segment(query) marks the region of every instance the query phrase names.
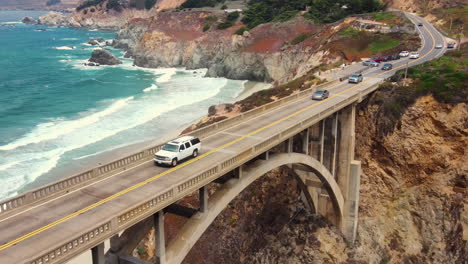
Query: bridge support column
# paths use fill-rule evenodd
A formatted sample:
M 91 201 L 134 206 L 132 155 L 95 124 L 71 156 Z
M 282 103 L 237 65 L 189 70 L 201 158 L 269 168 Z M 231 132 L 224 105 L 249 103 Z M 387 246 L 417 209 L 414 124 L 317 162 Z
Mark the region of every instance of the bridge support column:
M 338 135 L 338 123 L 339 115 L 337 111 L 334 116 L 332 126 L 332 130 L 333 150 L 331 165 L 331 172 L 332 176 L 336 178 L 336 167 L 337 153 Z
M 104 250 L 104 243 L 100 243 L 100 244 L 96 246 L 91 249 L 92 253 L 92 263 L 95 264 L 103 264 L 105 263 Z
M 207 186 L 203 186 L 203 187 L 199 189 L 199 199 L 200 207 L 199 211 L 203 213 L 204 212 L 207 210 L 208 206 L 208 191 Z
M 243 165 L 240 166 L 235 169 L 234 170 L 234 177 L 238 179 L 242 178 L 243 169 L 242 168 Z
M 302 150 L 304 154 L 308 155 L 309 153 L 309 138 L 310 130 L 308 127 L 305 131 L 304 129 L 303 136 L 303 141 L 302 139 L 303 143 Z
M 359 202 L 360 169 L 360 161 L 354 161 L 355 143 L 355 127 L 356 105 L 350 105 L 342 110 L 339 119 L 341 125 L 340 148 L 338 159 L 339 161 L 337 174 L 338 178 L 337 181 L 344 198 L 344 207 L 343 218 L 341 224 L 341 229 L 346 238 L 349 242 L 353 243 L 356 236 L 357 224 L 358 217 L 357 213 Z
M 360 189 L 360 183 L 361 165 L 360 161 L 352 161 L 351 165 L 348 189 L 348 194 L 346 198 L 345 207 L 346 212 L 345 213 L 344 230 L 344 234 L 348 241 L 354 243 L 356 237 L 358 220 L 359 193 Z
M 286 152 L 288 153 L 292 153 L 293 151 L 293 137 L 290 137 L 286 142 Z
M 324 150 L 325 132 L 325 120 L 327 119 L 324 119 L 320 121 L 321 132 L 320 133 L 320 147 L 319 156 L 319 160 L 323 165 L 324 161 Z
M 161 210 L 154 215 L 155 237 L 155 256 L 158 264 L 166 264 L 165 251 L 165 242 L 164 221 L 164 212 L 165 211 Z

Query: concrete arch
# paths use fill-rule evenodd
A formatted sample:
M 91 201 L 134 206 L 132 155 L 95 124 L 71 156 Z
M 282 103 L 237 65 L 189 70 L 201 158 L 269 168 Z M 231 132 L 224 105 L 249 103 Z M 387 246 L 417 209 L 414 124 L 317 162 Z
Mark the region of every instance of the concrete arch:
M 344 199 L 338 185 L 329 171 L 318 161 L 312 157 L 304 154 L 296 153 L 283 153 L 273 155 L 267 160 L 259 160 L 244 170 L 240 179 L 230 180 L 210 198 L 209 204 L 207 210 L 203 213 L 198 213 L 191 217 L 180 231 L 176 240 L 171 242 L 166 249 L 166 259 L 167 263 L 176 264 L 181 263 L 193 246 L 214 220 L 227 206 L 236 196 L 256 180 L 272 170 L 281 166 L 289 164 L 301 164 L 306 166 L 314 172 L 319 177 L 323 184 L 327 186 L 329 190 L 329 194 L 333 199 L 339 218 L 342 220 L 344 203 Z

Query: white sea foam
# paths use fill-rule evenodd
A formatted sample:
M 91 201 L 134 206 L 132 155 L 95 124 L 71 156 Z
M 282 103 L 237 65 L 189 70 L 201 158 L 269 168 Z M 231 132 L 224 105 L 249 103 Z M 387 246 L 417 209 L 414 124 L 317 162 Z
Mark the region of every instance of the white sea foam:
M 158 86 L 154 84 L 152 85 L 151 86 L 144 89 L 143 88 L 143 92 L 149 92 L 155 90 L 159 89 L 158 88 Z
M 157 82 L 164 83 L 170 81 L 170 80 L 174 74 L 175 75 L 177 70 L 174 68 L 169 68 L 166 73 L 165 71 L 162 76 L 157 79 Z
M 22 22 L 16 21 L 13 21 L 9 22 L 0 22 L 0 24 L 10 25 L 17 24 L 22 24 Z
M 28 134 L 21 138 L 13 142 L 3 146 L 0 146 L 0 150 L 11 150 L 23 146 L 53 139 L 70 133 L 76 130 L 97 122 L 104 117 L 117 111 L 129 103 L 134 97 L 129 97 L 127 98 L 118 100 L 102 111 L 91 114 L 75 120 L 70 120 L 56 119 L 56 120 L 40 124 Z
M 14 166 L 19 163 L 21 162 L 19 161 L 12 161 L 14 162 L 10 162 L 5 164 L 0 165 L 0 171 L 3 171 L 8 169 Z
M 60 50 L 72 50 L 76 48 L 77 47 L 71 46 L 63 46 L 59 47 L 55 47 L 55 49 Z
M 67 41 L 71 41 L 78 40 L 78 38 L 62 38 L 61 40 Z

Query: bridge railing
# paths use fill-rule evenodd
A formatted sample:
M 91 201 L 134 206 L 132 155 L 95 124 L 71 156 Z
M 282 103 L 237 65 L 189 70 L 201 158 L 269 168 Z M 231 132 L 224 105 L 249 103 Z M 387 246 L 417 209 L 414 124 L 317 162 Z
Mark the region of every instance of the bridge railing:
M 59 195 L 75 190 L 92 182 L 119 171 L 127 170 L 151 159 L 155 153 L 161 149 L 164 144 L 160 144 L 155 146 L 103 165 L 76 175 L 59 180 L 38 188 L 29 191 L 25 193 L 0 202 L 0 217 L 10 213 L 24 206 L 34 204 Z M 339 81 L 335 80 L 310 88 L 280 99 L 255 108 L 235 116 L 185 134 L 205 138 L 218 132 L 234 126 L 241 121 L 245 121 L 258 116 L 266 112 L 295 100 L 306 97 L 311 95 L 314 90 L 321 88 L 326 87 L 338 82 Z
M 364 89 L 357 94 L 340 101 L 332 107 L 325 110 L 314 115 L 305 117 L 289 127 L 267 138 L 255 145 L 247 147 L 238 154 L 212 166 L 201 173 L 191 176 L 170 188 L 160 192 L 131 208 L 110 219 L 103 219 L 101 223 L 96 224 L 96 228 L 86 231 L 67 242 L 52 250 L 43 252 L 36 258 L 27 263 L 40 264 L 62 262 L 81 253 L 84 250 L 90 248 L 133 225 L 145 219 L 155 213 L 163 209 L 172 203 L 179 200 L 218 178 L 230 171 L 238 167 L 291 137 L 297 134 L 331 114 L 349 105 L 359 99 L 362 95 L 376 89 L 379 85 L 375 85 L 370 88 Z

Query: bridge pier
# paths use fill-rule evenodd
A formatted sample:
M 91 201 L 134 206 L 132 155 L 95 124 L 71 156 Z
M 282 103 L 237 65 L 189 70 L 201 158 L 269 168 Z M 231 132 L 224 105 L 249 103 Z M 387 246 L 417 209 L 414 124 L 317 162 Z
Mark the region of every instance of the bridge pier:
M 355 144 L 355 128 L 356 108 L 355 103 L 343 109 L 339 117 L 339 122 L 341 127 L 340 132 L 339 154 L 338 159 L 339 161 L 337 173 L 337 181 L 345 199 L 343 217 L 340 227 L 347 240 L 353 243 L 356 237 L 358 214 L 359 197 L 360 177 L 360 162 L 354 160 Z
M 330 170 L 331 174 L 335 177 L 335 180 L 337 178 L 336 171 L 337 150 L 338 136 L 338 126 L 339 112 L 336 112 L 333 117 L 332 130 L 332 145 L 333 143 L 331 166 Z
M 308 128 L 306 129 L 305 129 L 303 133 L 302 143 L 302 150 L 304 154 L 309 155 L 309 141 L 310 129 Z
M 325 121 L 326 119 L 320 121 L 320 130 L 321 130 L 319 138 L 320 138 L 320 144 L 319 142 L 320 147 L 319 154 L 319 160 L 323 165 L 324 163 L 324 152 L 325 134 Z
M 200 207 L 199 211 L 203 213 L 204 212 L 207 210 L 208 206 L 208 190 L 206 185 L 199 189 L 199 199 Z
M 104 249 L 104 244 L 103 242 L 99 244 L 91 249 L 92 257 L 92 263 L 95 264 L 105 264 Z
M 158 264 L 166 264 L 165 249 L 165 242 L 164 221 L 164 211 L 162 210 L 154 214 L 153 218 L 155 229 L 155 254 L 156 260 Z

